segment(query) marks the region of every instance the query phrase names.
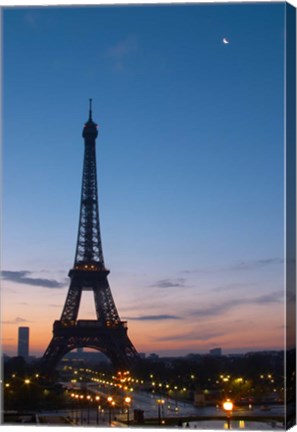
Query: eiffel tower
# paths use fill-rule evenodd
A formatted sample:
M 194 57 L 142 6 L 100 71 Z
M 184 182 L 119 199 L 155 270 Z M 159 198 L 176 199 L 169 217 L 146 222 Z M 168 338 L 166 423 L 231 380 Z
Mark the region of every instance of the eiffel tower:
M 86 347 L 101 351 L 109 358 L 115 369 L 130 368 L 139 358 L 138 354 L 127 334 L 127 322 L 121 321 L 111 292 L 107 277 L 109 273 L 105 266 L 104 262 L 100 231 L 98 203 L 95 142 L 98 135 L 97 125 L 92 118 L 92 101 L 90 98 L 89 118 L 83 129 L 83 135 L 85 145 L 82 186 L 79 224 L 74 266 L 69 272 L 70 284 L 64 307 L 60 319 L 55 321 L 53 327 L 53 337 L 41 360 L 41 368 L 50 374 L 64 355 L 75 348 Z M 82 291 L 93 291 L 97 320 L 77 320 Z

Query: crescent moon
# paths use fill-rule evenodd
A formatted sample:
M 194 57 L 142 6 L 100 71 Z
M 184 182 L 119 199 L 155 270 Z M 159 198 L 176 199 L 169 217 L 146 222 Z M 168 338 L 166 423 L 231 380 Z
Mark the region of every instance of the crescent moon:
M 224 37 L 222 41 L 223 41 L 224 44 L 229 44 L 229 40 L 228 39 Z

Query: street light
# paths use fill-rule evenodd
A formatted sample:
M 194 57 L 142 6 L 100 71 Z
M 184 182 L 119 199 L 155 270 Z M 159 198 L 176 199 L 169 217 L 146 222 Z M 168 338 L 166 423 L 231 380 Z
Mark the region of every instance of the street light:
M 90 424 L 90 417 L 89 404 L 92 400 L 90 395 L 87 395 L 86 400 L 87 398 L 87 424 Z
M 114 408 L 115 404 L 115 402 L 111 396 L 110 395 L 107 399 L 107 401 L 108 401 L 110 405 L 109 406 L 109 426 L 111 426 L 111 409 Z
M 159 399 L 157 400 L 158 408 L 158 424 L 161 425 L 161 405 L 163 408 L 163 406 L 165 402 L 165 400 L 163 399 Z
M 96 420 L 98 426 L 99 423 L 99 410 L 100 408 L 98 404 L 100 400 L 100 396 L 96 396 L 95 399 L 97 403 L 96 406 Z
M 82 425 L 84 421 L 83 412 L 83 403 L 84 395 L 80 395 L 79 397 L 80 401 L 80 422 Z
M 130 404 L 132 400 L 132 398 L 128 396 L 126 397 L 125 398 L 125 402 L 127 405 L 127 425 L 129 426 L 130 419 L 129 418 L 129 412 Z
M 226 412 L 227 416 L 227 427 L 229 430 L 231 426 L 230 422 L 230 419 L 231 413 L 233 409 L 233 405 L 232 401 L 229 400 L 231 399 L 227 399 L 227 400 L 223 402 L 223 408 Z
M 75 421 L 75 401 L 72 402 L 74 403 L 71 403 L 72 409 L 72 419 L 74 423 Z M 71 393 L 70 396 L 73 400 L 75 399 L 75 394 L 73 393 Z
M 74 397 L 76 400 L 76 415 L 75 420 L 77 425 L 79 422 L 79 402 L 78 404 L 79 395 L 77 394 L 75 394 Z

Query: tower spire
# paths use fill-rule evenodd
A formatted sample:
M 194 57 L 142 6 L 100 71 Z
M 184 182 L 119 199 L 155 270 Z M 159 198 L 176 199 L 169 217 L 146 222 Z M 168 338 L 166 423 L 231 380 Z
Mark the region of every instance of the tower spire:
M 92 98 L 90 98 L 89 101 L 89 120 L 92 120 Z
M 104 263 L 102 246 L 101 241 L 99 218 L 98 200 L 95 145 L 96 138 L 98 134 L 97 128 L 97 124 L 92 121 L 92 99 L 89 99 L 89 121 L 84 125 L 83 134 L 85 141 L 85 147 L 82 184 L 81 199 L 80 215 L 77 245 L 75 257 L 75 266 L 87 266 L 92 265 L 104 268 Z

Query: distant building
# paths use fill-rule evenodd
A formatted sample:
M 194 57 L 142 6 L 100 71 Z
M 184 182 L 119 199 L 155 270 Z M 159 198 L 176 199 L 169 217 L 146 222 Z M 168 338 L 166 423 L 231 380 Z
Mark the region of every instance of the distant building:
M 19 327 L 18 330 L 18 356 L 21 356 L 25 359 L 23 360 L 28 360 L 29 354 L 29 327 Z
M 148 359 L 154 361 L 160 360 L 159 359 L 159 355 L 156 354 L 156 353 L 152 353 L 148 355 Z
M 217 357 L 222 355 L 222 349 L 220 348 L 213 348 L 215 349 L 211 349 L 209 352 L 209 353 L 211 356 L 215 356 Z

